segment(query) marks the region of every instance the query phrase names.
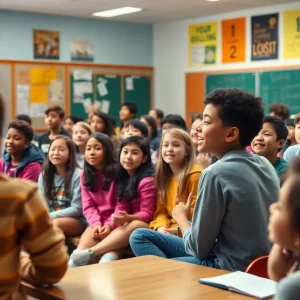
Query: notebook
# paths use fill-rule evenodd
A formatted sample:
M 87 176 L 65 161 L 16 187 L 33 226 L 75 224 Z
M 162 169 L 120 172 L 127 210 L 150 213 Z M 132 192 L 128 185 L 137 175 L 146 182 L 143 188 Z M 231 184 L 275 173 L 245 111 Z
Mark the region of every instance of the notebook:
M 252 297 L 260 299 L 266 299 L 271 297 L 275 295 L 276 289 L 276 282 L 269 279 L 264 278 L 260 277 L 240 271 L 234 272 L 219 276 L 209 278 L 205 278 L 199 279 L 199 282 L 205 284 L 213 286 L 219 288 L 228 290 L 242 294 Z

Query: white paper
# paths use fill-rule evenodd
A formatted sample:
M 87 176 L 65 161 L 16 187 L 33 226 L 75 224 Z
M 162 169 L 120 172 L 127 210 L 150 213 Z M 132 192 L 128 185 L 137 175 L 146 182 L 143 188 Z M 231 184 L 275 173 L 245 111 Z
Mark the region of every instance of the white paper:
M 104 76 L 107 78 L 116 78 L 116 75 L 110 74 Z
M 30 89 L 29 85 L 19 84 L 17 84 L 17 92 L 26 93 L 26 91 L 29 95 L 29 87 Z
M 83 105 L 85 112 L 85 113 L 89 113 L 90 110 L 92 106 L 92 103 L 90 98 L 87 98 L 85 99 L 81 102 Z
M 74 94 L 79 95 L 81 95 L 91 93 L 93 92 L 93 87 L 92 82 L 75 82 L 73 85 Z
M 61 81 L 57 80 L 53 80 L 51 83 L 51 84 L 49 87 L 49 102 L 52 102 L 63 101 L 63 84 Z
M 27 114 L 28 116 L 29 112 L 29 104 L 28 99 L 17 99 L 17 114 Z
M 101 107 L 101 112 L 103 112 L 107 114 L 109 113 L 110 103 L 110 101 L 106 100 L 102 100 Z
M 73 71 L 73 76 L 75 81 L 79 80 L 83 80 L 92 81 L 92 71 L 84 69 L 78 69 Z
M 108 91 L 105 84 L 102 82 L 101 82 L 97 84 L 98 91 L 101 97 L 106 96 L 108 93 Z
M 205 60 L 205 45 L 193 45 L 191 51 L 191 61 L 192 65 L 195 65 L 204 64 Z
M 29 115 L 32 117 L 44 117 L 46 109 L 47 109 L 47 105 L 45 104 L 40 104 L 32 103 L 34 104 L 30 104 L 30 110 Z
M 102 77 L 98 77 L 98 81 L 99 83 L 102 82 L 102 83 L 107 84 L 108 81 Z
M 130 91 L 133 90 L 134 90 L 134 86 L 133 79 L 132 77 L 126 77 L 125 80 L 126 90 Z

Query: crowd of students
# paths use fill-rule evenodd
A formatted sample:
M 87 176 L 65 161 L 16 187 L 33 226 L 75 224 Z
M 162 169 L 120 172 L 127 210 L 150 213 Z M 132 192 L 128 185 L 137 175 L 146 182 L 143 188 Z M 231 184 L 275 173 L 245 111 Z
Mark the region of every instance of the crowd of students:
M 22 251 L 21 262 L 21 276 L 34 283 L 42 284 L 57 282 L 66 270 L 66 253 L 62 247 L 63 239 L 61 232 L 66 236 L 80 236 L 79 246 L 70 255 L 68 266 L 75 267 L 95 263 L 103 263 L 123 258 L 131 249 L 136 256 L 153 255 L 231 271 L 239 270 L 244 271 L 250 262 L 260 256 L 269 254 L 269 278 L 280 281 L 278 295 L 289 293 L 291 297 L 300 291 L 296 284 L 300 279 L 300 222 L 300 145 L 300 114 L 292 122 L 285 106 L 281 104 L 272 105 L 269 116 L 265 116 L 262 99 L 239 89 L 216 89 L 206 97 L 204 113 L 194 117 L 190 133 L 181 115 L 164 115 L 162 111 L 155 109 L 136 120 L 137 108 L 133 103 L 124 103 L 120 110 L 121 126 L 116 128 L 114 120 L 108 115 L 96 110 L 89 113 L 89 123 L 72 116 L 66 118 L 63 110 L 59 106 L 49 107 L 45 113 L 45 123 L 49 131 L 39 137 L 33 132 L 28 116 L 19 116 L 9 124 L 4 142 L 4 152 L 0 164 L 0 180 L 4 190 L 0 190 L 0 205 L 14 198 L 21 208 L 12 207 L 12 212 L 0 211 L 0 225 L 7 215 L 20 216 L 20 221 L 7 223 L 10 229 L 0 226 L 0 238 L 6 246 L 7 232 L 12 232 L 10 245 L 0 251 L 0 264 L 8 256 L 15 259 L 22 245 L 26 251 Z M 17 285 L 16 262 L 11 266 L 7 263 L 6 279 L 0 275 L 0 296 L 2 286 L 6 286 L 3 293 L 11 294 Z M 10 179 L 6 176 L 37 182 L 38 189 L 32 184 Z M 58 271 L 52 276 L 44 273 L 55 266 Z M 52 234 L 45 244 L 43 237 Z M 22 232 L 21 239 L 15 238 Z M 22 267 L 26 258 L 26 268 Z

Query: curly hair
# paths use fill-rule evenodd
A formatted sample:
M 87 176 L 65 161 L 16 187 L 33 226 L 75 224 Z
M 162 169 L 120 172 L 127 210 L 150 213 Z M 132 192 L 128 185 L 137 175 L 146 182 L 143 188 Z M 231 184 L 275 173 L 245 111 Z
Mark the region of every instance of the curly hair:
M 14 120 L 10 122 L 8 126 L 8 130 L 11 128 L 13 128 L 23 133 L 24 136 L 26 141 L 31 142 L 33 138 L 34 133 L 32 128 L 26 121 L 20 120 Z

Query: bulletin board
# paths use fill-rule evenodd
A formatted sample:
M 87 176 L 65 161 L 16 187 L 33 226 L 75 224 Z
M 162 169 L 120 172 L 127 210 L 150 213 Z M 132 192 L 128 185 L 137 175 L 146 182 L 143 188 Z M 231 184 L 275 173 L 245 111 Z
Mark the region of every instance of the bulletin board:
M 49 106 L 58 105 L 62 107 L 65 111 L 66 115 L 74 114 L 86 118 L 88 109 L 95 101 L 100 102 L 102 111 L 107 113 L 118 120 L 120 106 L 125 100 L 130 101 L 125 92 L 124 76 L 148 77 L 150 84 L 150 89 L 146 85 L 145 90 L 144 102 L 137 105 L 142 105 L 144 113 L 145 107 L 152 108 L 153 101 L 152 96 L 153 67 L 146 66 L 101 65 L 97 64 L 68 63 L 56 62 L 58 63 L 39 61 L 20 61 L 0 60 L 0 91 L 6 102 L 6 121 L 5 125 L 18 114 L 28 114 L 32 119 L 34 131 L 46 131 L 44 120 L 44 112 Z M 138 90 L 141 86 L 137 84 Z
M 14 67 L 14 76 L 15 114 L 27 114 L 31 117 L 33 129 L 41 129 L 45 127 L 44 122 L 45 111 L 49 106 L 58 105 L 62 107 L 66 112 L 67 110 L 65 90 L 65 67 L 53 64 L 16 64 Z

